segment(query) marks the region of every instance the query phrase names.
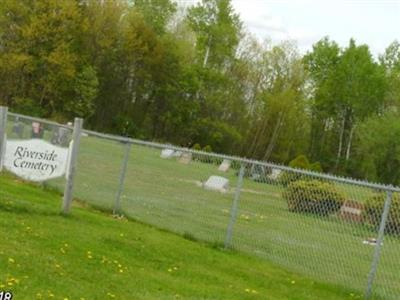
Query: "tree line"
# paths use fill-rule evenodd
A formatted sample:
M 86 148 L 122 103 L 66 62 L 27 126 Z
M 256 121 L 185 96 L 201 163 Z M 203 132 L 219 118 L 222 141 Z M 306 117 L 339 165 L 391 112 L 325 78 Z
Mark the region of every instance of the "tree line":
M 194 146 L 220 152 L 287 164 L 299 155 L 306 156 L 311 163 L 318 163 L 324 171 L 393 184 L 400 184 L 400 44 L 396 40 L 376 59 L 367 45 L 359 45 L 352 39 L 346 47 L 341 47 L 327 37 L 317 42 L 307 54 L 301 56 L 294 41 L 285 41 L 277 45 L 267 41 L 262 42 L 247 32 L 229 0 L 203 0 L 191 7 L 182 7 L 169 0 L 115 0 L 111 1 L 91 0 L 4 0 L 0 5 L 0 103 L 18 112 L 65 122 L 77 116 L 85 118 L 85 124 L 92 129 L 144 139 L 177 144 L 188 147 Z

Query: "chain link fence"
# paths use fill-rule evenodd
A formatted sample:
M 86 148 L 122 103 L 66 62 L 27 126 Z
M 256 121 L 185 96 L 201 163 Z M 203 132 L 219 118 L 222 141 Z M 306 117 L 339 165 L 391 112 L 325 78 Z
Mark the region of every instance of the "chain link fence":
M 115 136 L 84 130 L 81 137 L 77 171 L 73 196 L 98 208 L 113 212 L 184 236 L 189 239 L 204 241 L 222 247 L 233 248 L 245 253 L 265 259 L 288 270 L 353 290 L 355 298 L 400 299 L 400 189 L 393 187 L 348 179 L 256 161 Z M 33 137 L 44 139 L 52 143 L 67 146 L 72 136 L 72 127 L 15 114 L 8 113 L 7 138 L 29 139 Z M 62 191 L 66 179 L 60 178 L 44 183 Z M 39 135 L 34 132 L 36 127 L 42 128 Z

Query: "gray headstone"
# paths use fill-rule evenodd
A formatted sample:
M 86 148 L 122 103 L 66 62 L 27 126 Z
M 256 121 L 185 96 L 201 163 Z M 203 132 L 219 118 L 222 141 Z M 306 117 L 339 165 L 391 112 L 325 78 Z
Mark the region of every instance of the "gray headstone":
M 14 133 L 19 137 L 17 138 L 21 138 L 23 137 L 24 125 L 22 122 L 18 121 L 16 121 L 13 126 L 12 131 Z
M 192 158 L 192 153 L 181 153 L 183 154 L 179 157 L 178 161 L 181 163 L 185 164 L 189 164 L 191 162 Z

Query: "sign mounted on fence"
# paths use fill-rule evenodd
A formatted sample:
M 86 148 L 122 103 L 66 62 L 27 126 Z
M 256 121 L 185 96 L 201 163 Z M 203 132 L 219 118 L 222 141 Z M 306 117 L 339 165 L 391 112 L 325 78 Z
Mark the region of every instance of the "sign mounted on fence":
M 8 140 L 6 143 L 6 147 L 4 163 L 4 167 L 11 172 L 27 180 L 39 182 L 58 177 L 64 175 L 66 171 L 69 151 L 68 148 L 64 148 L 53 145 L 43 140 L 37 139 L 32 139 L 28 140 Z

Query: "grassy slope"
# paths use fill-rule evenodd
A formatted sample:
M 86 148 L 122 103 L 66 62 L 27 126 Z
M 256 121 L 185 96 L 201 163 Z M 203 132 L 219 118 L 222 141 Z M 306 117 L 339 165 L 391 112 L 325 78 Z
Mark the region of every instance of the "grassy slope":
M 249 254 L 261 257 L 294 272 L 323 281 L 355 289 L 361 294 L 365 289 L 374 249 L 375 248 L 361 243 L 367 238 L 376 236 L 376 231 L 360 224 L 345 222 L 336 216 L 326 218 L 290 213 L 282 196 L 283 187 L 270 184 L 260 183 L 245 179 L 240 199 L 238 222 L 234 226 L 233 244 L 235 248 Z M 188 165 L 179 163 L 174 159 L 168 160 L 160 158 L 160 150 L 133 145 L 131 153 L 122 203 L 124 213 L 144 223 L 181 234 L 187 233 L 201 240 L 220 244 L 224 242 L 234 192 L 222 194 L 202 189 L 195 182 L 204 181 L 211 175 L 221 175 L 230 179 L 231 186 L 235 188 L 237 177 L 233 169 L 225 174 L 217 171 L 218 163 L 212 164 L 193 162 Z M 124 147 L 120 144 L 90 137 L 83 139 L 79 158 L 78 178 L 75 195 L 91 204 L 107 208 L 113 208 L 118 183 Z M 400 242 L 397 238 L 386 237 L 383 253 L 374 287 L 374 293 L 390 299 L 399 299 L 400 292 L 399 277 L 400 260 L 399 254 Z M 339 185 L 349 199 L 362 202 L 371 194 L 371 190 L 359 188 L 349 185 Z M 49 182 L 49 184 L 63 187 L 63 181 Z
M 0 247 L 0 289 L 11 289 L 14 293 L 15 299 L 198 299 L 353 299 L 359 296 L 333 286 L 319 283 L 283 270 L 260 260 L 235 253 L 221 251 L 142 224 L 125 220 L 118 220 L 92 209 L 74 205 L 72 217 L 59 216 L 60 196 L 56 193 L 43 190 L 17 181 L 8 177 L 0 176 L 0 236 L 2 240 Z

